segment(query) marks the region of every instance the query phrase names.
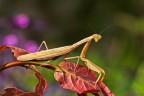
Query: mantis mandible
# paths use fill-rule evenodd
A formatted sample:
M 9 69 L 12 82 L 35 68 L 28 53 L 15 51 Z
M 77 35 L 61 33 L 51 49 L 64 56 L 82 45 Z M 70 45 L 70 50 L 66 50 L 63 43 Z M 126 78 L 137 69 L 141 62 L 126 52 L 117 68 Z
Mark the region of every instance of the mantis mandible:
M 79 55 L 81 56 L 78 56 L 66 58 L 64 59 L 71 59 L 76 58 L 80 59 L 79 58 L 85 63 L 88 68 L 98 73 L 99 73 L 98 80 L 97 78 L 96 84 L 98 81 L 102 81 L 103 80 L 105 75 L 105 71 L 102 68 L 98 67 L 98 66 L 87 59 L 86 60 L 85 55 L 90 45 L 92 39 L 94 39 L 96 43 L 97 42 L 102 38 L 102 36 L 98 34 L 94 34 L 77 42 L 71 45 L 67 46 L 60 47 L 51 49 L 48 49 L 45 42 L 43 42 L 48 50 L 44 50 L 36 52 L 23 55 L 22 55 L 16 58 L 18 59 L 16 60 L 23 61 L 35 60 L 42 61 L 49 61 L 54 60 L 60 57 L 69 53 L 84 43 L 86 43 L 82 50 L 81 54 Z M 42 45 L 41 43 L 40 47 Z

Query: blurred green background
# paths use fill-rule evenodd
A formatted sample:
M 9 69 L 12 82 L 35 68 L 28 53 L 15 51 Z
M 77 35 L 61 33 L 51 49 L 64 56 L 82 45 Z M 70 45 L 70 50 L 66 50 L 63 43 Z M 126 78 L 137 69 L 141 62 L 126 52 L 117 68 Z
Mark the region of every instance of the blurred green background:
M 78 41 L 95 33 L 101 33 L 103 38 L 97 43 L 92 42 L 91 46 L 88 51 L 86 55 L 87 58 L 101 67 L 106 71 L 106 76 L 104 82 L 116 96 L 144 96 L 144 31 L 144 0 L 0 0 L 0 45 L 8 45 L 17 46 L 23 48 L 32 52 L 37 51 L 38 47 L 42 41 L 46 41 L 49 48 L 53 48 L 72 44 Z M 31 74 L 23 68 L 15 67 L 2 72 L 0 76 L 0 90 L 6 87 L 13 86 L 20 88 L 25 91 L 33 91 L 36 84 L 37 80 L 33 74 Z M 53 71 L 44 69 L 40 69 L 40 70 L 46 78 L 49 84 L 49 88 L 46 90 L 45 94 L 49 94 L 49 96 L 77 96 L 74 92 L 62 89 L 56 81 L 53 76 Z M 1 65 L 7 62 L 13 61 L 12 54 L 6 53 L 2 53 L 0 58 Z M 69 56 L 79 55 L 82 49 L 83 45 L 72 52 Z M 56 64 L 60 63 L 64 59 L 62 58 L 50 63 Z

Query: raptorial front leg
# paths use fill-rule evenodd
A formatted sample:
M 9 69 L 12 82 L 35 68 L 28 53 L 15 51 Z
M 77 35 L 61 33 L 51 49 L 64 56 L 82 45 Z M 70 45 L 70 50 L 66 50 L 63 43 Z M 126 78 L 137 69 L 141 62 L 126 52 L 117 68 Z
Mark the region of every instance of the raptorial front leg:
M 95 83 L 97 83 L 99 81 L 103 81 L 103 80 L 105 76 L 105 72 L 102 68 L 98 67 L 98 66 L 87 59 L 85 58 L 80 58 L 87 66 L 88 68 L 98 73 L 99 75 Z
M 94 41 L 97 42 L 101 39 L 101 35 L 97 34 L 95 34 L 82 40 L 78 42 L 73 44 L 74 48 L 76 48 L 81 45 L 81 44 L 86 43 L 80 55 L 81 56 L 70 57 L 65 59 L 71 59 L 76 58 L 80 59 L 79 58 L 87 65 L 87 67 L 93 71 L 97 72 L 98 74 L 99 72 L 99 75 L 96 81 L 97 84 L 98 81 L 102 81 L 104 79 L 105 73 L 105 72 L 102 68 L 98 67 L 98 66 L 87 59 L 85 57 L 87 51 L 90 45 L 92 39 L 96 40 Z
M 80 58 L 87 66 L 88 68 L 98 73 L 99 73 L 99 75 L 96 81 L 96 84 L 98 81 L 102 81 L 104 79 L 105 73 L 105 72 L 102 68 L 98 67 L 98 66 L 87 59 L 86 60 L 85 55 L 90 45 L 91 41 L 90 39 L 89 42 L 88 40 L 84 47 L 81 53 Z
M 39 47 L 38 50 L 38 52 L 41 48 L 44 43 L 45 48 L 48 50 L 48 45 L 47 47 L 46 41 L 42 41 L 42 42 Z

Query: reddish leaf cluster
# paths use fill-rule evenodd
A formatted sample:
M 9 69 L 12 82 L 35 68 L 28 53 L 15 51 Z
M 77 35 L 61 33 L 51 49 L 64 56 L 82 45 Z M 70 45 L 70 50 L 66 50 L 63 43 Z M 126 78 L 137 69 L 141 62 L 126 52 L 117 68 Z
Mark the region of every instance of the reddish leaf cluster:
M 4 93 L 0 93 L 0 96 L 38 96 L 36 93 L 32 92 L 24 92 L 19 89 L 18 89 L 14 87 L 10 88 L 5 88 L 4 90 L 5 92 Z
M 38 79 L 39 79 L 39 83 L 36 85 L 35 92 L 24 92 L 19 89 L 15 88 L 16 87 L 6 88 L 4 90 L 5 92 L 4 93 L 0 93 L 0 96 L 43 96 L 43 91 L 46 90 L 47 86 L 47 83 L 44 77 L 42 77 L 42 76 L 39 72 L 35 71 L 36 73 L 35 74 Z
M 89 70 L 85 67 L 78 65 L 77 65 L 74 63 L 69 62 L 65 61 L 67 62 L 63 62 L 59 64 L 60 68 L 62 68 L 63 71 L 61 71 L 55 72 L 54 77 L 55 75 L 56 80 L 60 82 L 61 86 L 66 89 L 70 89 L 70 90 L 78 92 L 79 94 L 81 93 L 88 92 L 97 91 L 95 92 L 99 91 L 95 85 L 96 77 L 96 76 L 93 72 Z
M 114 96 L 114 95 L 104 83 L 102 82 L 95 83 L 97 79 L 95 73 L 90 70 L 87 68 L 83 66 L 79 65 L 78 64 L 66 61 L 59 64 L 59 65 L 62 70 L 63 71 L 56 71 L 54 75 L 56 79 L 60 84 L 63 88 L 68 89 L 74 91 L 78 93 L 78 96 L 87 96 L 88 93 L 90 93 L 94 95 L 95 96 L 99 96 L 98 92 L 103 94 L 103 96 Z
M 2 70 L 10 67 L 17 66 L 27 67 L 35 71 L 36 72 L 35 74 L 38 79 L 39 79 L 39 83 L 36 85 L 35 92 L 24 92 L 16 88 L 5 88 L 4 91 L 5 91 L 4 93 L 0 93 L 0 96 L 43 96 L 43 93 L 46 89 L 48 84 L 47 83 L 44 77 L 42 77 L 41 73 L 40 73 L 34 69 L 25 65 L 36 65 L 51 69 L 52 67 L 55 69 L 55 73 L 54 75 L 55 79 L 59 82 L 62 87 L 62 88 L 77 92 L 77 95 L 80 96 L 87 96 L 88 94 L 89 93 L 94 95 L 95 96 L 100 96 L 99 93 L 103 95 L 104 96 L 114 96 L 114 95 L 109 89 L 103 82 L 98 82 L 96 83 L 97 78 L 95 73 L 90 70 L 86 67 L 82 66 L 78 64 L 66 61 L 60 63 L 59 66 L 52 65 L 48 65 L 42 66 L 40 62 L 34 62 L 28 61 L 26 62 L 22 61 L 24 62 L 14 61 L 16 62 L 9 63 L 2 66 L 0 66 L 0 71 L 2 71 Z M 17 47 L 11 46 L 0 46 L 0 51 L 3 51 L 7 49 L 8 48 L 10 48 L 16 58 L 21 55 L 26 54 L 30 53 L 29 52 L 23 49 Z

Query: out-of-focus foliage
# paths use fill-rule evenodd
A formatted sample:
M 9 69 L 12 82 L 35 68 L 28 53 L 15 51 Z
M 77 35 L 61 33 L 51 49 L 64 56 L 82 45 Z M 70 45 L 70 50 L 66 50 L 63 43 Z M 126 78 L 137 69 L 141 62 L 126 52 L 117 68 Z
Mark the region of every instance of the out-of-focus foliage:
M 90 60 L 95 63 L 106 71 L 106 76 L 104 80 L 105 84 L 118 96 L 143 96 L 144 94 L 143 80 L 144 80 L 143 74 L 144 54 L 144 0 L 58 0 L 0 0 L 0 45 L 11 45 L 21 47 L 32 52 L 37 51 L 38 47 L 44 39 L 47 43 L 49 48 L 52 48 L 72 44 L 84 38 L 93 34 L 102 32 L 101 34 L 103 38 L 100 42 L 96 43 L 93 42 L 86 56 Z M 32 90 L 34 87 L 37 81 L 32 75 L 29 75 L 29 72 L 22 68 L 12 68 L 5 71 L 0 74 L 0 82 L 4 82 L 0 84 L 0 90 L 8 86 L 16 86 L 22 89 L 27 90 Z M 48 90 L 49 96 L 69 96 L 73 96 L 77 94 L 71 92 L 61 89 L 55 81 L 53 77 L 53 72 L 41 68 L 41 71 L 48 81 L 50 85 Z M 15 60 L 5 52 L 0 58 L 0 65 L 10 61 Z M 73 51 L 71 56 L 79 55 L 83 46 Z M 57 64 L 64 59 L 62 58 L 58 60 L 50 63 Z

